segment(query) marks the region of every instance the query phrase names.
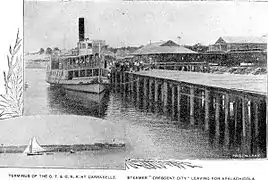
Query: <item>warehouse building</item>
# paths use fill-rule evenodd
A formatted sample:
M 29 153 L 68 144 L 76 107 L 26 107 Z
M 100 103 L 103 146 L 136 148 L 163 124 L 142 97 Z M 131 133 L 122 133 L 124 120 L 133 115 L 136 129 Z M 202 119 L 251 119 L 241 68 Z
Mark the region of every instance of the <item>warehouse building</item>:
M 266 49 L 267 47 L 267 42 L 265 38 L 263 37 L 239 37 L 227 36 L 223 36 L 225 37 L 220 37 L 216 42 L 215 44 L 209 46 L 209 52 L 225 52 L 244 51 L 262 51 Z

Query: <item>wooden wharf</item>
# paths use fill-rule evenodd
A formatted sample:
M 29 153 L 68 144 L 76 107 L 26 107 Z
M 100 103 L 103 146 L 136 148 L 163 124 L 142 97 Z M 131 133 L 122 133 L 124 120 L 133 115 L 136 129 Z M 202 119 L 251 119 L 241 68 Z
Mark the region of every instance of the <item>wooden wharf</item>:
M 151 104 L 161 104 L 164 113 L 172 117 L 174 121 L 183 122 L 187 122 L 191 125 L 202 125 L 204 130 L 212 132 L 217 139 L 226 145 L 233 144 L 240 144 L 243 148 L 243 153 L 248 155 L 253 154 L 259 154 L 261 150 L 263 154 L 266 154 L 266 150 L 267 104 L 267 77 L 264 75 L 248 75 L 226 74 L 218 74 L 169 70 L 162 70 L 157 69 L 153 70 L 133 72 L 121 71 L 112 71 L 111 76 L 111 84 L 125 94 L 130 93 L 136 101 L 142 103 L 143 107 L 147 107 Z

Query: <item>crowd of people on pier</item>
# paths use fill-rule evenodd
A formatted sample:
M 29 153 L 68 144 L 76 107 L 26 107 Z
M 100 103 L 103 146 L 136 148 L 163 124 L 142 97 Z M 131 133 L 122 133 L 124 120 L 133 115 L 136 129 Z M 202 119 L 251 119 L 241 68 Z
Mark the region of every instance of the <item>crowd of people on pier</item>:
M 148 63 L 152 61 L 151 60 L 141 59 L 137 59 L 134 58 L 130 59 L 126 59 L 114 60 L 112 63 L 112 69 L 118 71 L 125 71 L 134 72 L 153 69 L 167 69 L 183 71 L 189 71 L 206 72 L 218 74 L 222 74 L 226 73 L 231 74 L 245 74 L 262 75 L 267 73 L 267 68 L 265 67 L 251 66 L 242 66 L 232 67 L 218 66 L 220 65 L 215 66 L 211 65 L 207 66 L 198 67 L 193 69 L 187 64 L 180 66 L 179 68 L 171 65 L 164 65 L 166 64 L 161 65 L 152 63 Z M 199 69 L 201 68 L 202 70 Z
M 148 70 L 152 68 L 153 68 L 153 66 L 143 62 L 144 61 L 117 61 L 113 63 L 113 68 L 118 71 L 127 71 L 134 72 L 142 70 Z

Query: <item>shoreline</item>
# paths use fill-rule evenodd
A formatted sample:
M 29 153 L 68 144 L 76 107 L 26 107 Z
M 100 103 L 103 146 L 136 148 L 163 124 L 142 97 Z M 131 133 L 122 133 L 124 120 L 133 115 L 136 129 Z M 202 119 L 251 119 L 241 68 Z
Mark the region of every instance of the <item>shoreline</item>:
M 101 143 L 96 143 L 92 144 L 83 144 L 65 145 L 42 145 L 40 146 L 46 150 L 45 152 L 69 152 L 73 151 L 75 152 L 84 151 L 93 151 L 107 149 L 120 149 L 118 148 L 125 149 L 125 147 L 126 147 L 124 143 L 115 144 Z M 20 145 L 18 146 L 4 146 L 0 148 L 0 153 L 23 153 L 27 146 L 28 145 Z

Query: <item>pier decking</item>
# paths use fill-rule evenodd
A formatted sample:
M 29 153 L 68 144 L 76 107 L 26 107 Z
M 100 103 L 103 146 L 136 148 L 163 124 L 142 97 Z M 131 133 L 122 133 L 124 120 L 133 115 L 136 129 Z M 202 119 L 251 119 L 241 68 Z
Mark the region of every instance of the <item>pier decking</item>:
M 265 75 L 255 76 L 257 75 L 248 75 L 226 74 L 218 74 L 206 73 L 190 72 L 170 70 L 152 70 L 148 71 L 142 71 L 133 73 L 133 74 L 155 78 L 170 80 L 184 82 L 199 85 L 218 88 L 234 90 L 265 95 L 267 94 L 267 76 Z

